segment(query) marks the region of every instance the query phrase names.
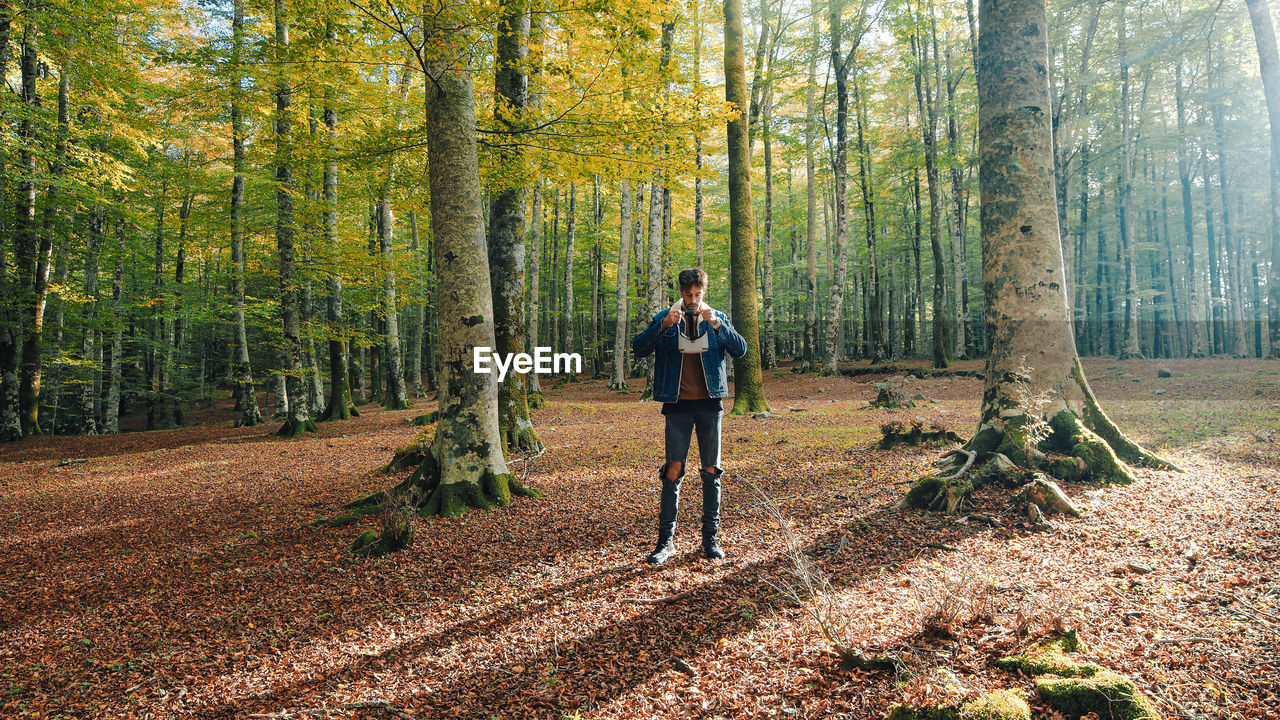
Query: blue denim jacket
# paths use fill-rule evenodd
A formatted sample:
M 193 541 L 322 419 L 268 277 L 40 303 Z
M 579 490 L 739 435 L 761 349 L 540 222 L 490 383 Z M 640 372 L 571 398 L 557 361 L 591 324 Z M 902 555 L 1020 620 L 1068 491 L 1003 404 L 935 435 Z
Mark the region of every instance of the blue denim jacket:
M 636 358 L 642 358 L 656 351 L 655 359 L 653 400 L 666 403 L 678 401 L 681 370 L 681 354 L 678 347 L 678 322 L 663 331 L 661 325 L 670 310 L 664 309 L 653 317 L 647 328 L 634 338 L 632 348 Z M 726 352 L 734 358 L 742 358 L 748 349 L 745 340 L 733 327 L 726 315 L 713 309 L 720 322 L 720 327 L 717 331 L 704 321 L 700 323 L 700 331 L 709 335 L 707 352 L 700 353 L 709 397 L 719 398 L 728 397 L 727 369 L 724 357 Z

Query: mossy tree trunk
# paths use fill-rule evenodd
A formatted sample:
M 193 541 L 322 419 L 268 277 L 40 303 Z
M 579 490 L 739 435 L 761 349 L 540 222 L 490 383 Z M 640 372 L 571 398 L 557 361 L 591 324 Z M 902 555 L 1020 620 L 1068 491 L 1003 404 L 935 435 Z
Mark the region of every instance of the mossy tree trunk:
M 495 352 L 512 355 L 525 351 L 525 241 L 524 191 L 526 179 L 526 164 L 519 149 L 513 145 L 499 149 L 500 186 L 494 188 L 490 210 L 488 257 L 493 296 Z M 529 20 L 525 0 L 503 0 L 496 34 L 495 119 L 500 127 L 514 132 L 522 128 L 528 99 L 528 80 L 524 73 L 524 64 L 528 51 Z M 507 451 L 536 452 L 543 447 L 533 427 L 527 400 L 527 373 L 510 372 L 498 388 L 497 413 L 502 440 Z
M 483 218 L 475 132 L 473 81 L 466 64 L 447 58 L 427 59 L 426 112 L 432 238 L 438 279 L 437 298 L 442 388 L 436 433 L 429 453 L 411 479 L 423 514 L 460 515 L 470 507 L 486 508 L 509 503 L 513 494 L 532 494 L 511 477 L 504 459 L 498 419 L 496 375 L 474 373 L 471 367 L 474 346 L 495 347 L 492 296 Z
M 1044 0 L 989 0 L 981 4 L 978 70 L 982 245 L 988 355 L 979 428 L 964 448 L 975 455 L 976 472 L 998 452 L 1019 465 L 1064 478 L 1129 483 L 1134 479 L 1124 463 L 1162 469 L 1177 469 L 1129 440 L 1106 415 L 1089 388 L 1077 356 L 1068 304 L 1055 198 L 1047 68 L 1046 9 Z M 932 484 L 935 504 L 954 511 L 971 486 L 964 477 L 952 481 L 926 477 L 916 489 Z M 1055 451 L 1072 457 L 1053 460 L 1044 454 Z
M 748 106 L 743 39 L 743 13 L 741 0 L 724 0 L 724 59 L 726 100 L 734 105 L 734 112 L 727 124 L 730 221 L 730 275 L 733 323 L 748 345 L 746 355 L 734 362 L 735 382 L 735 398 L 732 414 L 743 414 L 769 410 L 763 390 L 756 288 L 754 226 L 750 178 L 750 145 L 747 114 Z

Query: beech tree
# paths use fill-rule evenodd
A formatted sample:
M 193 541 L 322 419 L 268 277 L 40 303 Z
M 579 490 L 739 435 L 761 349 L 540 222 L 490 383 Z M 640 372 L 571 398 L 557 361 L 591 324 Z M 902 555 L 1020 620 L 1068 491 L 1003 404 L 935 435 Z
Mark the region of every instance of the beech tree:
M 984 369 L 985 385 L 978 430 L 957 456 L 967 460 L 951 478 L 925 477 L 909 493 L 906 503 L 955 512 L 974 486 L 964 472 L 976 464 L 981 478 L 988 462 L 998 469 L 997 453 L 1021 467 L 1038 469 L 1057 478 L 1126 483 L 1134 481 L 1127 464 L 1176 471 L 1175 467 L 1133 442 L 1108 418 L 1089 387 L 1077 356 L 1069 311 L 1055 197 L 1048 78 L 1047 22 L 1045 0 L 988 0 L 980 5 L 978 64 L 981 237 L 989 355 Z M 1044 453 L 1051 450 L 1071 457 L 1049 460 Z

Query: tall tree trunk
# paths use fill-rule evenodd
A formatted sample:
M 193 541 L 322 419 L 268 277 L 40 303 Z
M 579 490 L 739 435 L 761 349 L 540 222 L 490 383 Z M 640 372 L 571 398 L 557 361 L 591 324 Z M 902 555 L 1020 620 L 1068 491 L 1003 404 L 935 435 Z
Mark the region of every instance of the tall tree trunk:
M 773 63 L 770 63 L 762 100 L 761 117 L 764 154 L 765 192 L 763 234 L 760 252 L 762 264 L 761 272 L 762 284 L 763 321 L 760 333 L 762 369 L 773 369 L 777 366 L 776 351 L 773 264 L 773 159 L 771 133 L 772 79 Z
M 527 165 L 515 144 L 499 149 L 498 159 L 504 184 L 495 188 L 490 208 L 488 254 L 495 336 L 495 352 L 514 355 L 525 351 L 524 285 L 525 281 L 525 230 L 524 199 Z M 528 95 L 528 79 L 525 73 L 530 28 L 526 0 L 504 0 L 500 6 L 496 37 L 494 115 L 499 127 L 516 132 L 524 127 Z M 534 430 L 527 400 L 527 374 L 512 371 L 498 385 L 497 410 L 500 433 L 506 452 L 538 452 L 543 445 Z
M 253 426 L 263 421 L 257 405 L 248 345 L 245 314 L 245 272 L 243 207 L 244 203 L 246 162 L 245 153 L 245 132 L 243 116 L 242 66 L 244 11 L 244 0 L 235 0 L 233 24 L 233 88 L 231 106 L 231 121 L 233 152 L 233 176 L 230 209 L 234 328 L 232 372 L 237 426 Z
M 1277 48 L 1275 30 L 1266 0 L 1246 0 L 1257 48 L 1269 122 L 1270 152 L 1270 238 L 1271 268 L 1268 282 L 1269 344 L 1267 356 L 1273 358 L 1280 357 L 1280 52 Z
M 1203 335 L 1203 314 L 1199 299 L 1198 276 L 1196 269 L 1196 259 L 1190 167 L 1185 109 L 1185 92 L 1182 81 L 1183 64 L 1179 61 L 1175 65 L 1175 98 L 1178 134 L 1180 140 L 1178 154 L 1178 170 L 1181 192 L 1183 227 L 1186 246 L 1185 259 L 1185 277 L 1188 311 L 1186 315 L 1190 336 L 1189 353 L 1190 357 L 1203 357 L 1206 353 Z
M 1067 300 L 1054 185 L 1047 65 L 1046 13 L 1044 0 L 1005 0 L 981 3 L 979 62 L 978 66 L 982 240 L 989 354 L 979 428 L 965 448 L 984 462 L 996 451 L 1024 466 L 1037 466 L 1053 475 L 1121 482 L 1134 480 L 1117 456 L 1127 462 L 1172 470 L 1171 466 L 1128 440 L 1104 414 L 1086 382 L 1076 353 Z M 966 480 L 944 482 L 944 487 L 925 498 L 924 504 L 956 512 L 972 486 Z M 1038 446 L 1026 436 L 1034 423 L 1048 423 L 1053 432 Z M 1048 462 L 1041 452 L 1049 447 L 1069 451 L 1075 458 Z
M 26 107 L 18 126 L 21 168 L 13 227 L 15 243 L 15 273 L 17 280 L 19 319 L 22 328 L 20 345 L 14 348 L 15 357 L 9 362 L 17 366 L 14 371 L 6 370 L 6 375 L 14 373 L 17 383 L 17 405 L 22 435 L 40 434 L 38 411 L 40 372 L 40 345 L 48 268 L 44 244 L 49 236 L 40 234 L 36 219 L 37 171 L 35 118 L 41 103 L 37 88 L 39 69 L 36 20 L 28 14 L 22 38 L 22 53 L 20 63 L 21 85 L 21 101 Z
M 7 255 L 7 243 L 0 243 L 0 442 L 8 442 L 20 439 L 22 435 L 18 396 L 19 390 L 18 352 L 21 341 L 21 334 L 17 320 L 20 306 L 18 291 L 22 284 L 18 277 L 23 263 L 16 262 L 17 267 L 11 271 Z M 0 236 L 20 238 L 15 227 L 9 226 L 6 210 L 9 206 L 8 160 L 10 147 L 0 147 Z M 7 88 L 7 73 L 9 58 L 9 40 L 14 9 L 11 3 L 0 4 L 0 88 Z M 8 124 L 8 116 L 0 104 L 0 123 Z M 23 173 L 27 168 L 25 155 L 20 155 Z M 15 261 L 19 260 L 20 249 L 15 254 Z M 18 209 L 27 207 L 19 203 Z
M 308 430 L 315 431 L 315 425 L 309 414 L 303 386 L 297 276 L 294 241 L 294 212 L 292 190 L 293 151 L 291 134 L 292 130 L 290 112 L 292 89 L 288 73 L 289 37 L 289 20 L 286 0 L 274 0 L 275 50 L 279 71 L 275 92 L 276 100 L 275 133 L 276 137 L 275 175 L 276 185 L 276 222 L 275 233 L 278 253 L 281 296 L 283 377 L 285 384 L 283 400 L 288 403 L 287 420 L 277 433 L 283 437 L 295 438 Z
M 385 359 L 386 389 L 383 404 L 386 409 L 399 410 L 409 408 L 409 403 L 404 374 L 399 331 L 399 315 L 397 306 L 395 265 L 393 248 L 394 222 L 392 195 L 395 177 L 394 172 L 394 153 L 389 153 L 379 201 L 380 215 L 378 220 L 380 257 L 382 266 L 383 284 L 383 311 L 385 318 L 384 355 Z M 397 133 L 403 128 L 403 107 L 408 95 L 409 85 L 408 64 L 399 68 L 399 106 L 395 113 Z
M 619 182 L 620 209 L 619 230 L 619 249 L 617 265 L 615 330 L 612 374 L 607 387 L 614 390 L 627 390 L 626 377 L 627 338 L 628 306 L 628 288 L 632 248 L 631 191 L 629 182 L 624 179 Z
M 734 363 L 735 377 L 735 391 L 734 414 L 761 412 L 769 409 L 764 396 L 760 362 L 760 348 L 756 298 L 754 224 L 751 196 L 750 171 L 750 143 L 745 112 L 748 107 L 743 40 L 742 0 L 724 0 L 724 57 L 726 101 L 733 104 L 734 112 L 727 123 L 730 232 L 730 280 L 734 325 L 747 343 L 747 354 Z
M 477 155 L 472 77 L 464 64 L 434 57 L 423 69 L 430 79 L 425 83 L 427 143 L 433 251 L 437 274 L 437 309 L 442 383 L 436 432 L 425 460 L 398 491 L 414 490 L 409 499 L 422 506 L 421 513 L 457 516 L 471 507 L 486 508 L 509 503 L 513 494 L 532 494 L 510 475 L 503 456 L 498 417 L 496 375 L 472 372 L 473 347 L 495 347 L 496 337 L 491 319 L 493 310 Z
M 112 286 L 112 336 L 109 368 L 104 371 L 108 379 L 108 388 L 104 405 L 101 432 L 105 434 L 116 434 L 119 429 L 119 422 L 123 360 L 122 356 L 124 323 L 123 312 L 124 266 L 126 252 L 125 243 L 125 222 L 123 216 L 115 217 L 117 254 Z
M 526 347 L 531 354 L 539 344 L 540 314 L 540 291 L 542 235 L 544 182 L 541 176 L 533 184 L 532 217 L 529 242 L 529 257 L 528 268 L 529 278 Z M 538 374 L 530 372 L 527 376 L 527 402 L 531 410 L 541 407 L 545 403 L 540 385 Z
M 563 273 L 563 304 L 562 308 L 563 318 L 563 347 L 565 352 L 573 352 L 575 343 L 574 324 L 575 317 L 574 308 L 574 250 L 577 214 L 576 183 L 570 183 L 568 213 L 566 219 L 566 243 L 564 252 Z M 568 379 L 576 381 L 576 377 L 571 374 Z
M 323 220 L 324 244 L 329 256 L 328 292 L 326 318 L 329 328 L 329 396 L 321 420 L 344 420 L 359 414 L 353 403 L 349 370 L 349 347 L 347 341 L 349 335 L 343 308 L 343 276 L 340 268 L 337 229 L 338 197 L 336 152 L 337 116 L 334 87 L 330 84 L 325 87 L 323 95 L 324 108 L 322 113 L 326 131 L 323 150 L 325 163 L 323 181 L 324 216 Z M 325 49 L 332 48 L 337 38 L 336 26 L 328 21 L 325 28 Z
M 416 398 L 426 397 L 422 371 L 423 367 L 423 355 L 425 339 L 425 327 L 427 319 L 425 299 L 420 288 L 414 305 L 415 319 L 411 342 L 412 352 L 412 360 L 410 375 L 414 387 L 412 395 Z M 424 273 L 420 260 L 421 256 L 420 233 L 416 211 L 410 210 L 409 217 L 411 240 L 410 250 L 413 263 L 415 277 L 421 279 Z
M 848 150 L 848 83 L 852 60 L 852 50 L 846 55 L 841 48 L 844 0 L 830 0 L 829 12 L 831 41 L 830 58 L 836 81 L 836 135 L 833 141 L 835 157 L 832 164 L 834 179 L 834 238 L 831 255 L 833 259 L 832 278 L 829 290 L 829 310 L 827 314 L 826 347 L 823 359 L 822 375 L 837 375 L 843 340 L 843 310 L 848 238 L 847 184 Z
M 928 69 L 929 57 L 928 44 L 918 33 L 911 38 L 916 47 L 915 87 L 925 154 L 926 175 L 929 194 L 930 244 L 933 262 L 932 333 L 932 362 L 934 368 L 947 368 L 951 363 L 953 350 L 950 329 L 950 316 L 946 285 L 947 277 L 941 237 L 941 191 L 937 157 L 937 110 L 935 97 L 937 89 L 931 84 Z M 934 57 L 932 62 L 937 63 L 939 58 Z
M 810 55 L 806 88 L 805 148 L 806 160 L 806 298 L 805 303 L 802 372 L 813 372 L 817 370 L 819 362 L 817 349 L 818 289 L 816 239 L 817 211 L 817 174 L 815 145 L 819 140 L 819 131 L 815 112 L 816 70 L 820 49 L 819 23 L 820 11 L 819 0 L 811 0 L 811 14 Z
M 85 368 L 80 378 L 79 417 L 78 433 L 86 435 L 98 434 L 98 425 L 95 404 L 97 399 L 96 382 L 98 367 L 96 360 L 99 351 L 97 347 L 97 335 L 100 331 L 98 313 L 99 254 L 104 232 L 104 220 L 101 208 L 95 207 L 89 211 L 85 250 L 83 288 L 85 302 L 82 313 L 84 324 L 81 345 L 81 359 Z
M 867 268 L 868 326 L 869 355 L 872 363 L 878 362 L 886 356 L 887 350 L 884 328 L 884 317 L 879 266 L 877 259 L 878 230 L 876 222 L 876 197 L 874 182 L 874 159 L 863 129 L 868 125 L 864 89 L 860 86 L 855 73 L 854 90 L 857 103 L 856 123 L 860 170 L 860 185 L 864 211 L 864 228 L 868 252 Z M 843 281 L 844 274 L 837 269 L 837 278 Z
M 1120 63 L 1121 100 L 1119 108 L 1121 140 L 1121 162 L 1119 233 L 1123 255 L 1124 281 L 1124 338 L 1119 355 L 1119 359 L 1142 358 L 1142 353 L 1138 335 L 1136 266 L 1136 237 L 1134 239 L 1132 185 L 1132 145 L 1131 114 L 1129 96 L 1129 63 L 1125 49 L 1127 37 L 1124 1 L 1119 9 L 1117 44 Z

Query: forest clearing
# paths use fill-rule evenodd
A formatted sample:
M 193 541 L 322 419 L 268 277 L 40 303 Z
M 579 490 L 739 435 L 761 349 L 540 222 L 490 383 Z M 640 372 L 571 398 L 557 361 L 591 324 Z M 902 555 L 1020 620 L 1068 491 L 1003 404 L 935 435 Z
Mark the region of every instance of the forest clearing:
M 1269 365 L 1256 361 L 1085 361 L 1098 393 L 1119 421 L 1188 472 L 1143 471 L 1132 486 L 1063 485 L 1088 512 L 1081 519 L 1055 518 L 1052 532 L 1035 532 L 998 492 L 980 493 L 969 512 L 991 514 L 996 526 L 891 507 L 937 455 L 936 447 L 874 450 L 881 423 L 918 416 L 956 429 L 974 426 L 982 382 L 974 377 L 906 378 L 907 390 L 927 397 L 917 408 L 888 411 L 867 406 L 884 375 L 828 378 L 769 372 L 765 384 L 780 409 L 769 418 L 729 417 L 724 432 L 732 463 L 726 493 L 724 562 L 697 556 L 695 531 L 678 532 L 678 555 L 661 569 L 644 564 L 653 524 L 656 412 L 594 380 L 547 390 L 549 406 L 533 413 L 549 449 L 521 473 L 546 496 L 456 520 L 420 519 L 412 546 L 382 558 L 352 559 L 348 545 L 375 517 L 337 528 L 311 526 L 355 496 L 399 479 L 374 470 L 418 430 L 406 421 L 424 409 L 368 412 L 346 424 L 322 424 L 319 435 L 287 443 L 258 428 L 230 429 L 231 408 L 224 399 L 203 418 L 216 424 L 111 437 L 48 438 L 0 449 L 0 541 L 8 557 L 0 586 L 0 665 L 6 668 L 0 705 L 5 717 L 583 717 L 882 717 L 893 702 L 946 702 L 949 693 L 1011 688 L 1027 691 L 1035 717 L 1053 717 L 1025 675 L 995 668 L 993 662 L 1065 627 L 1078 629 L 1086 659 L 1134 678 L 1165 717 L 1266 718 L 1280 713 L 1275 680 L 1280 672 L 1280 537 L 1280 388 Z M 747 480 L 777 503 L 801 547 L 831 579 L 831 592 L 852 620 L 845 642 L 861 654 L 900 656 L 904 671 L 846 669 L 804 610 L 775 589 L 791 581 L 785 539 Z M 961 603 L 947 635 L 925 620 L 941 601 Z M 1189 568 L 1186 550 L 1194 542 L 1202 556 Z
M 19 718 L 756 718 L 947 720 L 1280 718 L 1280 517 L 1280 60 L 1271 0 L 424 0 L 0 0 L 0 548 L 0 716 Z

